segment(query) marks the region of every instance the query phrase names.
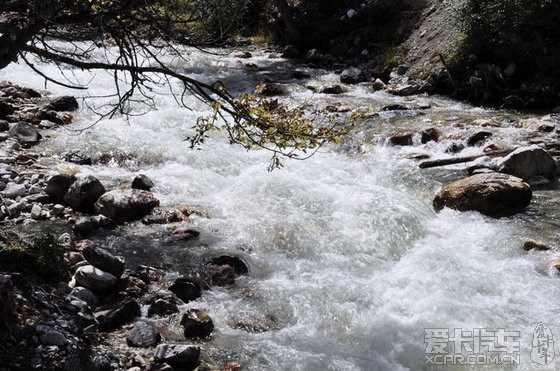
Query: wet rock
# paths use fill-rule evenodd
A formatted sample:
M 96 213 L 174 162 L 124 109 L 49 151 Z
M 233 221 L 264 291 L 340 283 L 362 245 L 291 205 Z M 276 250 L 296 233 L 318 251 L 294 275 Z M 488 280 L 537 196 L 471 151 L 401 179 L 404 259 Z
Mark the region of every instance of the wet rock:
M 316 49 L 312 49 L 307 51 L 304 57 L 304 58 L 307 62 L 317 64 L 321 64 L 325 58 L 323 54 L 322 54 Z
M 78 102 L 75 97 L 71 96 L 63 96 L 56 98 L 49 103 L 44 109 L 50 110 L 59 111 L 73 111 L 79 108 Z
M 70 295 L 79 299 L 82 300 L 88 304 L 93 307 L 97 304 L 99 300 L 97 296 L 90 290 L 84 287 L 80 286 L 73 288 L 70 294 Z
M 155 208 L 151 213 L 142 219 L 142 223 L 147 224 L 165 224 L 179 222 L 183 220 L 184 214 L 179 210 L 164 210 L 159 208 Z
M 550 250 L 550 247 L 544 243 L 532 240 L 526 240 L 523 245 L 523 249 L 527 251 L 533 250 L 545 251 Z
M 196 309 L 188 309 L 184 314 L 181 320 L 181 324 L 184 329 L 184 334 L 186 338 L 205 338 L 209 336 L 214 329 L 214 325 L 212 319 L 204 312 L 200 310 Z
M 391 104 L 383 107 L 381 110 L 382 111 L 395 111 L 410 110 L 410 108 L 406 106 L 401 104 L 395 103 L 396 104 Z
M 152 180 L 147 176 L 143 174 L 139 174 L 133 179 L 132 183 L 131 188 L 136 189 L 147 191 L 150 191 L 154 186 L 154 184 Z
M 0 120 L 0 132 L 5 132 L 9 131 L 10 127 L 10 125 L 8 121 L 4 120 Z
M 430 128 L 423 130 L 421 133 L 421 144 L 425 144 L 431 141 L 438 142 L 441 135 L 441 133 L 435 128 Z
M 291 45 L 287 45 L 284 49 L 282 56 L 283 58 L 292 59 L 297 59 L 301 57 L 301 53 L 300 52 L 295 46 Z
M 174 282 L 168 289 L 175 294 L 181 300 L 186 303 L 195 300 L 201 296 L 201 288 L 200 284 L 197 280 L 190 278 L 177 278 Z
M 211 279 L 212 285 L 219 286 L 227 286 L 235 284 L 235 274 L 234 270 L 231 266 L 227 265 L 209 265 L 209 272 Z
M 71 185 L 76 181 L 75 175 L 62 173 L 51 176 L 47 181 L 47 185 L 45 191 L 56 203 L 62 201 L 64 196 L 68 190 Z
M 433 201 L 434 210 L 439 211 L 446 207 L 462 211 L 477 211 L 483 214 L 495 217 L 506 216 L 514 214 L 523 210 L 529 205 L 532 197 L 532 192 L 529 186 L 519 178 L 505 174 L 495 173 L 479 174 L 445 185 L 438 193 Z
M 548 154 L 544 149 L 536 145 L 531 145 L 533 146 L 519 148 L 505 157 L 499 160 L 497 166 L 498 171 L 518 177 L 522 179 L 527 180 L 535 176 L 542 176 L 549 179 L 553 179 L 556 174 L 557 170 L 556 162 L 553 157 Z
M 160 316 L 167 316 L 178 312 L 179 311 L 175 297 L 171 296 L 167 296 L 162 293 L 157 293 L 154 297 L 149 299 L 148 304 L 149 302 L 148 313 L 148 317 L 151 317 L 155 315 Z
M 487 131 L 480 131 L 471 135 L 467 140 L 467 145 L 469 146 L 473 146 L 477 145 L 481 142 L 492 136 L 492 133 Z
M 389 140 L 390 144 L 394 145 L 403 146 L 409 146 L 413 144 L 413 133 L 407 132 L 409 133 L 402 133 L 396 134 L 390 137 Z
M 69 153 L 65 153 L 63 157 L 64 161 L 72 163 L 79 165 L 92 165 L 92 160 L 90 156 L 77 152 L 73 152 Z
M 372 83 L 372 87 L 374 91 L 384 90 L 386 89 L 386 85 L 381 79 L 377 78 L 376 78 L 374 82 Z
M 448 146 L 445 151 L 445 153 L 458 153 L 465 149 L 465 145 L 461 143 L 457 142 L 454 142 Z
M 120 190 L 118 189 L 107 192 L 100 197 L 95 204 L 95 211 L 108 217 L 119 223 L 140 219 L 150 213 L 154 207 L 159 206 L 159 201 L 152 193 L 145 191 L 133 189 L 126 189 Z
M 90 217 L 83 217 L 79 219 L 78 219 L 74 225 L 73 228 L 73 232 L 77 235 L 85 238 L 93 235 L 96 229 Z
M 98 294 L 107 294 L 114 290 L 117 284 L 118 280 L 114 275 L 96 268 L 92 265 L 86 265 L 78 268 L 74 276 L 77 284 L 87 288 Z
M 0 101 L 0 118 L 1 118 L 5 117 L 14 113 L 14 109 L 12 105 L 1 100 Z
M 514 95 L 510 95 L 502 99 L 503 100 L 504 106 L 508 108 L 519 109 L 525 108 L 527 104 L 521 97 Z
M 239 371 L 243 369 L 243 365 L 240 362 L 236 361 L 230 361 L 226 363 L 223 368 L 223 371 Z
M 249 273 L 249 268 L 243 259 L 235 256 L 223 255 L 212 259 L 206 264 L 219 266 L 223 265 L 227 265 L 233 268 L 236 275 L 244 275 Z
M 26 188 L 24 184 L 10 184 L 12 185 L 8 185 L 6 189 L 2 192 L 3 196 L 10 199 L 14 199 L 18 197 L 19 196 L 24 196 L 26 192 Z
M 262 86 L 262 87 L 259 93 L 264 96 L 279 96 L 288 94 L 289 91 L 288 88 L 279 84 L 269 83 Z
M 124 287 L 124 291 L 128 297 L 139 297 L 147 291 L 147 285 L 145 281 L 138 277 L 132 274 L 125 274 L 121 280 Z
M 195 367 L 199 360 L 200 354 L 200 348 L 192 345 L 170 344 L 161 344 L 157 346 L 154 358 L 156 362 L 167 363 L 174 367 L 180 367 L 188 369 Z
M 340 77 L 340 81 L 341 83 L 350 84 L 357 84 L 366 81 L 366 77 L 363 71 L 358 68 L 354 67 L 349 67 L 351 68 L 344 69 L 341 74 Z
M 128 300 L 117 308 L 113 310 L 96 317 L 99 322 L 99 331 L 109 331 L 120 327 L 123 325 L 132 321 L 141 314 L 141 310 L 140 306 L 136 301 L 132 300 Z
M 132 329 L 128 331 L 126 336 L 127 344 L 132 347 L 150 347 L 160 342 L 161 337 L 158 331 L 151 325 L 145 322 L 137 322 Z
M 9 131 L 10 136 L 14 137 L 20 144 L 25 145 L 35 145 L 41 140 L 42 136 L 36 128 L 30 124 L 25 122 L 18 122 L 11 127 Z
M 492 171 L 493 173 L 496 169 L 496 161 L 490 157 L 488 156 L 483 156 L 469 163 L 469 164 L 467 168 L 467 173 L 472 174 L 479 170 L 484 169 L 488 169 Z
M 123 274 L 125 266 L 125 262 L 124 258 L 115 256 L 108 251 L 92 243 L 87 245 L 82 252 L 84 257 L 90 264 L 99 269 L 109 273 L 118 278 Z
M 346 92 L 346 88 L 345 90 L 341 85 L 336 84 L 336 85 L 331 86 L 323 88 L 321 91 L 321 93 L 326 94 L 337 95 Z
M 242 330 L 248 332 L 257 333 L 266 332 L 278 328 L 278 325 L 276 317 L 270 314 L 265 315 L 259 314 L 244 314 L 242 315 L 235 315 L 229 323 L 229 325 L 233 328 Z
M 235 53 L 233 56 L 236 58 L 240 58 L 245 59 L 251 58 L 254 56 L 248 51 L 240 51 L 242 52 Z
M 71 184 L 63 198 L 64 202 L 76 211 L 81 211 L 90 212 L 93 210 L 94 204 L 105 192 L 105 188 L 97 178 L 91 175 L 86 176 L 86 177 L 78 179 L 73 183 Z
M 311 74 L 305 70 L 297 69 L 293 71 L 292 72 L 290 75 L 292 78 L 300 80 L 303 79 L 307 79 L 311 77 Z
M 415 85 L 407 84 L 403 84 L 405 85 L 399 85 L 391 92 L 395 95 L 400 96 L 408 96 L 413 95 L 419 93 L 419 86 Z

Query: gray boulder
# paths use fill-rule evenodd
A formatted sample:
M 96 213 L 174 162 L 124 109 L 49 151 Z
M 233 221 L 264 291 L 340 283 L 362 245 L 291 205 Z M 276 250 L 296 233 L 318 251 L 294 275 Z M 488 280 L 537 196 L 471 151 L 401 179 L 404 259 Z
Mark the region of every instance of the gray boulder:
M 77 284 L 89 289 L 95 293 L 100 294 L 107 294 L 114 290 L 117 284 L 118 280 L 115 276 L 107 272 L 105 272 L 91 265 L 86 265 L 78 268 L 74 276 Z
M 440 211 L 445 207 L 447 207 L 461 211 L 477 211 L 483 214 L 495 217 L 512 215 L 525 209 L 530 203 L 532 196 L 531 188 L 519 178 L 505 174 L 495 173 L 490 173 L 486 174 L 477 174 L 467 178 L 462 179 L 446 185 L 438 192 L 433 201 L 433 206 L 436 211 Z
M 149 191 L 154 187 L 154 184 L 152 180 L 147 176 L 143 174 L 139 174 L 133 179 L 132 183 L 131 188 L 136 189 L 142 190 Z
M 127 323 L 131 322 L 137 317 L 141 316 L 141 310 L 140 306 L 136 301 L 132 300 L 127 300 L 121 305 L 115 309 L 101 314 L 96 317 L 99 322 L 99 331 L 108 331 L 116 329 Z
M 95 204 L 95 208 L 96 212 L 104 215 L 112 219 L 118 223 L 122 223 L 142 218 L 151 212 L 153 208 L 159 205 L 159 201 L 152 193 L 145 191 L 133 189 L 117 189 L 108 192 L 102 195 Z
M 129 330 L 126 337 L 128 345 L 134 347 L 148 347 L 152 346 L 156 344 L 160 341 L 161 337 L 158 331 L 151 325 L 145 322 L 137 322 L 131 330 Z
M 355 84 L 359 83 L 364 82 L 366 81 L 366 77 L 363 71 L 358 68 L 354 67 L 350 67 L 342 71 L 342 72 L 340 76 L 340 81 L 341 83 L 350 84 Z
M 168 363 L 170 365 L 174 367 L 180 367 L 187 368 L 195 366 L 198 362 L 200 355 L 200 350 L 199 346 L 175 344 L 161 344 L 157 346 L 154 358 L 156 362 Z
M 38 143 L 42 137 L 38 130 L 30 124 L 25 122 L 18 122 L 11 127 L 9 131 L 9 135 L 16 138 L 19 143 L 23 145 L 33 145 Z
M 542 176 L 551 180 L 556 175 L 557 167 L 556 162 L 553 157 L 548 154 L 544 149 L 536 145 L 531 145 L 533 146 L 519 148 L 502 159 L 498 161 L 497 168 L 499 172 L 509 174 L 527 180 L 536 176 Z
M 80 211 L 91 212 L 95 203 L 99 198 L 99 197 L 105 193 L 105 188 L 98 179 L 93 176 L 89 175 L 86 177 L 76 180 L 68 189 L 63 199 L 70 207 L 76 211 Z
M 125 267 L 125 263 L 124 258 L 115 256 L 106 250 L 100 247 L 96 246 L 93 243 L 86 245 L 82 252 L 85 259 L 92 265 L 97 268 L 109 273 L 118 278 L 120 277 L 124 271 Z

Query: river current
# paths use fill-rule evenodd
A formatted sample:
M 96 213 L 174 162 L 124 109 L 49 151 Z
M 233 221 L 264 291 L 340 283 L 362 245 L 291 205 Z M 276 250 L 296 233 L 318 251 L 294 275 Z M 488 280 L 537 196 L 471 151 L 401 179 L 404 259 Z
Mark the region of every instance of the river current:
M 180 272 L 186 261 L 226 252 L 243 257 L 250 267 L 250 275 L 240 277 L 233 288 L 215 288 L 187 306 L 206 310 L 216 325 L 213 339 L 203 346 L 203 352 L 219 359 L 236 358 L 249 370 L 413 370 L 451 367 L 433 365 L 434 343 L 446 346 L 439 354 L 453 355 L 453 340 L 463 356 L 497 354 L 505 363 L 508 354 L 519 360 L 518 369 L 543 369 L 531 356 L 537 323 L 548 325 L 555 340 L 560 341 L 560 276 L 552 264 L 560 258 L 557 250 L 525 252 L 521 247 L 525 239 L 536 239 L 556 247 L 558 234 L 557 191 L 537 190 L 528 211 L 511 218 L 493 219 L 475 213 L 444 210 L 437 215 L 430 204 L 439 186 L 461 176 L 460 167 L 421 170 L 409 155 L 420 152 L 443 158 L 446 143 L 420 144 L 416 137 L 414 147 L 394 147 L 386 144 L 387 135 L 405 129 L 418 132 L 425 127 L 440 127 L 450 138 L 480 129 L 471 123 L 480 118 L 500 124 L 492 128 L 495 142 L 514 146 L 526 136 L 526 130 L 515 123 L 538 118 L 501 111 L 485 110 L 439 97 L 420 96 L 405 98 L 371 90 L 369 83 L 350 87 L 348 92 L 337 96 L 314 93 L 305 86 L 321 86 L 337 83 L 338 74 L 310 68 L 308 80 L 290 80 L 285 61 L 258 50 L 250 60 L 187 50 L 187 61 L 177 67 L 191 76 L 206 81 L 222 80 L 233 92 L 246 91 L 271 76 L 282 80 L 292 91 L 287 101 L 377 109 L 393 103 L 432 107 L 419 111 L 396 113 L 387 112 L 362 122 L 341 145 L 325 148 L 307 161 L 285 161 L 283 169 L 267 172 L 270 153 L 231 146 L 223 134 L 214 134 L 200 150 L 189 149 L 186 140 L 197 117 L 208 114 L 208 108 L 197 100 L 188 101 L 191 111 L 179 107 L 165 88 L 155 98 L 156 110 L 137 116 L 102 121 L 78 134 L 75 130 L 89 127 L 96 117 L 83 103 L 72 125 L 49 132 L 50 138 L 36 149 L 56 157 L 70 150 L 93 154 L 115 151 L 133 155 L 127 162 L 75 167 L 81 174 L 93 174 L 106 184 L 115 186 L 129 182 L 137 173 L 147 174 L 156 184 L 154 191 L 164 208 L 187 204 L 207 210 L 211 218 L 194 218 L 189 227 L 201 231 L 200 239 L 185 246 L 146 243 L 146 236 L 165 231 L 136 225 L 122 228 L 127 238 L 114 238 L 114 247 L 130 261 L 152 265 L 171 264 Z M 100 71 L 93 74 L 77 70 L 64 70 L 67 75 L 91 85 L 86 94 L 48 84 L 46 88 L 54 94 L 105 96 L 113 91 L 113 76 Z M 40 90 L 45 89 L 44 79 L 16 63 L 0 71 L 0 79 Z M 240 317 L 274 322 L 268 331 L 252 333 L 231 325 Z M 38 64 L 49 76 L 59 75 L 57 67 Z M 546 368 L 560 369 L 560 354 Z M 512 367 L 493 364 L 488 369 Z M 469 349 L 479 343 L 482 350 Z M 469 147 L 465 153 L 480 151 Z M 499 352 L 489 353 L 493 345 Z M 489 361 L 481 356 L 478 363 Z

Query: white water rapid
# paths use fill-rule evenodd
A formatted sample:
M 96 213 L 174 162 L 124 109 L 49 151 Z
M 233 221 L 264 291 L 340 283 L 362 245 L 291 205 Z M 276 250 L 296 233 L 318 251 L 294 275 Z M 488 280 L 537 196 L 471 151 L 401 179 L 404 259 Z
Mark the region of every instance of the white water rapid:
M 157 109 L 144 115 L 105 120 L 78 135 L 70 129 L 90 126 L 95 116 L 84 105 L 69 128 L 57 128 L 37 150 L 53 156 L 76 149 L 89 154 L 117 151 L 133 154 L 134 158 L 124 165 L 75 166 L 83 174 L 93 174 L 110 186 L 127 183 L 139 172 L 147 175 L 156 182 L 155 193 L 165 208 L 185 204 L 207 209 L 211 218 L 197 218 L 191 226 L 202 232 L 200 243 L 191 243 L 188 248 L 156 251 L 146 253 L 138 246 L 126 243 L 122 253 L 154 266 L 169 261 L 180 267 L 189 253 L 205 256 L 227 252 L 243 257 L 250 267 L 250 275 L 239 277 L 234 288 L 214 288 L 186 306 L 204 310 L 213 318 L 216 328 L 212 340 L 203 345 L 203 353 L 217 360 L 237 359 L 249 370 L 414 370 L 438 368 L 426 363 L 426 328 L 461 329 L 466 339 L 473 329 L 486 329 L 495 335 L 499 328 L 519 333 L 519 369 L 544 367 L 532 361 L 533 333 L 539 321 L 551 328 L 555 340 L 560 341 L 560 276 L 551 263 L 560 257 L 557 251 L 524 252 L 521 246 L 526 237 L 554 244 L 558 236 L 557 211 L 550 205 L 559 198 L 553 191 L 537 191 L 527 212 L 511 218 L 491 219 L 476 213 L 462 213 L 446 210 L 436 215 L 430 203 L 439 186 L 460 176 L 456 169 L 421 170 L 405 154 L 424 151 L 435 157 L 443 155 L 443 144 L 400 148 L 383 145 L 383 138 L 402 127 L 418 131 L 421 127 L 438 126 L 458 133 L 469 129 L 460 124 L 480 117 L 500 118 L 505 124 L 495 130 L 497 141 L 516 143 L 519 130 L 507 124 L 506 113 L 479 109 L 440 98 L 423 96 L 410 99 L 395 97 L 383 92 L 372 93 L 369 85 L 351 86 L 349 92 L 336 97 L 314 93 L 303 86 L 335 83 L 338 76 L 324 71 L 310 70 L 312 77 L 304 81 L 289 80 L 292 100 L 323 104 L 337 102 L 352 107 L 367 106 L 377 110 L 389 103 L 430 104 L 424 115 L 396 116 L 389 114 L 366 121 L 342 146 L 326 148 L 307 161 L 286 161 L 283 169 L 268 173 L 269 152 L 245 150 L 229 145 L 226 138 L 218 133 L 199 150 L 191 150 L 185 142 L 197 117 L 207 113 L 207 107 L 193 99 L 190 111 L 177 107 L 169 93 L 156 96 Z M 211 81 L 219 78 L 234 91 L 249 88 L 286 64 L 262 51 L 249 60 L 190 51 L 190 62 L 181 67 L 195 78 Z M 44 80 L 19 63 L 0 70 L 0 78 L 42 91 Z M 88 94 L 102 96 L 112 92 L 114 82 L 110 74 L 67 70 L 68 74 L 91 84 Z M 236 318 L 265 319 L 275 323 L 269 331 L 253 333 L 231 326 Z M 55 95 L 82 93 L 48 84 L 47 89 Z M 49 76 L 59 75 L 57 67 L 38 64 Z M 147 233 L 144 226 L 128 226 L 128 234 Z M 560 369 L 560 354 L 546 367 Z M 260 69 L 246 67 L 245 63 L 255 63 Z

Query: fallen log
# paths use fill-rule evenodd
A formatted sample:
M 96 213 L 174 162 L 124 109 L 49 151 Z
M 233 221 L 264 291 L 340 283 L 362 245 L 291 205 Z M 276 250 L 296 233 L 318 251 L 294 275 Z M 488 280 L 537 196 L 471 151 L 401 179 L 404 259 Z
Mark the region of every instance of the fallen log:
M 481 154 L 468 156 L 458 157 L 426 161 L 420 163 L 419 167 L 423 169 L 449 165 L 461 163 L 468 162 L 475 160 L 478 158 L 486 156 L 493 157 L 499 157 L 507 155 L 516 149 L 505 149 L 501 150 L 489 151 Z

